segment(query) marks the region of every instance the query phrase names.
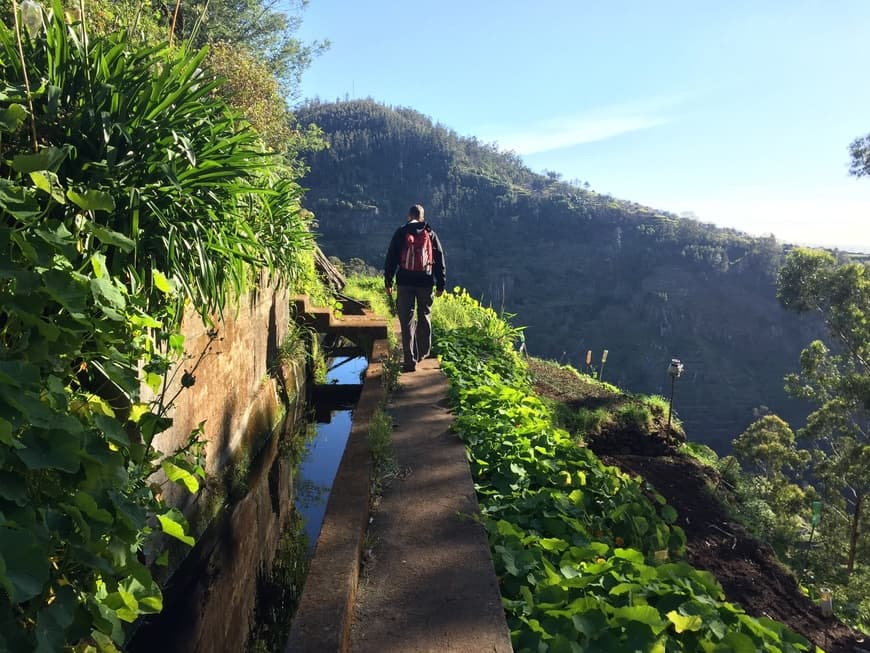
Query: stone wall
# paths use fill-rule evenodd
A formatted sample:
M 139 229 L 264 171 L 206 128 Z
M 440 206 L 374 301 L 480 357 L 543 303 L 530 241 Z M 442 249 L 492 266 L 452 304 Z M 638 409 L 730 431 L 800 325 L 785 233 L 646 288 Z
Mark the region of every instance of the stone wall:
M 304 409 L 305 370 L 303 361 L 279 364 L 278 351 L 287 333 L 290 319 L 288 293 L 285 289 L 267 281 L 264 274 L 255 289 L 242 298 L 236 309 L 228 308 L 224 315 L 215 317 L 213 326 L 206 325 L 194 310 L 188 310 L 181 325 L 185 339 L 185 357 L 170 374 L 165 397 L 175 399 L 168 414 L 173 420 L 172 427 L 155 438 L 155 448 L 164 452 L 174 451 L 185 444 L 191 432 L 203 421 L 206 446 L 206 471 L 215 475 L 229 462 L 251 447 L 256 448 L 274 429 L 285 415 L 285 405 L 280 396 L 283 392 L 297 414 Z

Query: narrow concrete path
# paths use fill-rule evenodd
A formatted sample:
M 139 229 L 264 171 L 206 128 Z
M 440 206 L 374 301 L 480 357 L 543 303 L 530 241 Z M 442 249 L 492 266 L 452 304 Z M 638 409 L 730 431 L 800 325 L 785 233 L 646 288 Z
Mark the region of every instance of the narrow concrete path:
M 351 628 L 350 645 L 351 653 L 508 653 L 512 648 L 484 528 L 471 517 L 479 512 L 464 446 L 450 430 L 452 416 L 447 409 L 447 382 L 436 359 L 423 361 L 416 372 L 401 375 L 402 388 L 394 394 L 388 407 L 394 422 L 393 444 L 401 473 L 384 488 L 380 502 L 374 509 L 365 542 L 364 565 L 359 583 Z

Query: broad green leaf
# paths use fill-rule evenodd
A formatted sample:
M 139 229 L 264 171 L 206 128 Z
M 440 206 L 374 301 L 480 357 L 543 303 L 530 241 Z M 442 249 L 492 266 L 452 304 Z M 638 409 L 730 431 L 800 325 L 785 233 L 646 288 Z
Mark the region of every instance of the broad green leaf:
M 575 563 L 567 562 L 563 562 L 560 566 L 560 571 L 566 579 L 571 579 L 575 578 L 580 575 L 581 575 L 582 571 L 579 566 Z
M 33 171 L 29 173 L 35 186 L 49 195 L 60 204 L 66 204 L 66 197 L 62 187 L 56 174 L 49 171 Z
M 581 489 L 575 489 L 568 494 L 568 500 L 577 505 L 582 505 L 583 501 L 584 493 Z
M 147 518 L 147 513 L 144 507 L 132 501 L 122 493 L 115 490 L 109 490 L 107 493 L 114 506 L 115 520 L 121 524 L 125 524 L 128 528 L 137 530 L 143 528 Z
M 118 591 L 110 593 L 101 602 L 116 614 L 117 618 L 128 623 L 132 623 L 138 618 L 139 612 L 138 602 L 131 593 L 119 589 Z
M 147 412 L 139 419 L 140 430 L 147 443 L 156 435 L 164 431 L 172 425 L 172 419 L 159 416 L 153 413 Z
M 23 386 L 32 386 L 38 384 L 40 377 L 40 371 L 37 366 L 25 361 L 15 360 L 0 360 L 0 383 L 8 385 L 18 389 Z
M 158 520 L 164 533 L 192 547 L 195 542 L 194 538 L 190 536 L 186 533 L 187 527 L 187 523 L 184 517 L 177 508 L 173 508 L 162 515 L 157 515 Z
M 114 521 L 110 512 L 98 506 L 93 496 L 83 491 L 79 491 L 75 497 L 75 502 L 82 512 L 95 521 L 105 524 L 110 524 Z
M 10 599 L 13 604 L 18 604 L 33 598 L 41 593 L 49 579 L 49 567 L 48 552 L 39 546 L 31 533 L 23 530 L 0 526 L 0 555 L 5 563 L 4 577 L 0 579 L 0 584 L 9 589 Z
M 74 592 L 70 586 L 54 588 L 54 599 L 50 605 L 40 610 L 36 624 L 37 653 L 53 653 L 64 650 L 66 642 L 66 630 L 73 622 L 76 604 Z
M 48 270 L 42 275 L 45 291 L 49 296 L 72 314 L 83 314 L 86 309 L 89 292 L 86 286 L 67 272 L 60 270 Z
M 594 555 L 599 556 L 604 556 L 608 553 L 610 549 L 609 545 L 603 542 L 597 541 L 593 541 L 588 544 L 586 548 L 592 551 Z
M 553 639 L 549 641 L 547 649 L 548 653 L 583 653 L 584 649 L 580 645 L 561 634 L 557 634 Z
M 34 429 L 27 429 L 20 440 L 26 446 L 15 450 L 15 454 L 30 470 L 49 469 L 55 469 L 71 473 L 75 473 L 79 470 L 83 453 L 81 449 L 81 437 L 77 437 L 67 431 Z
M 86 230 L 91 233 L 104 244 L 114 246 L 126 252 L 132 251 L 135 247 L 134 241 L 120 233 L 98 224 L 90 222 L 86 225 Z M 105 210 L 113 210 L 113 207 Z
M 678 513 L 672 506 L 668 505 L 663 505 L 661 508 L 661 515 L 663 519 L 670 523 L 675 523 L 678 517 Z
M 152 278 L 155 286 L 162 292 L 167 295 L 171 294 L 172 288 L 168 280 L 163 273 L 156 269 L 152 269 Z
M 115 202 L 113 196 L 109 193 L 93 189 L 88 189 L 84 193 L 80 193 L 72 189 L 67 189 L 67 198 L 79 207 L 87 211 L 113 211 L 115 208 Z
M 675 630 L 678 634 L 687 631 L 699 631 L 703 626 L 703 619 L 697 615 L 692 615 L 688 616 L 680 614 L 675 610 L 673 610 L 667 614 L 668 619 L 674 624 Z
M 160 463 L 169 480 L 185 487 L 192 495 L 199 491 L 199 483 L 197 478 L 191 473 L 168 460 L 165 460 Z
M 163 603 L 162 594 L 159 586 L 154 580 L 147 568 L 141 565 L 133 565 L 129 570 L 131 574 L 120 582 L 119 587 L 133 596 L 138 604 L 139 613 L 156 613 L 162 610 Z
M 139 422 L 143 415 L 150 412 L 149 404 L 139 403 L 135 404 L 131 407 L 130 414 L 128 420 L 136 425 Z
M 5 500 L 16 503 L 21 506 L 27 505 L 28 498 L 27 495 L 27 488 L 25 478 L 19 474 L 11 471 L 0 469 L 0 494 Z
M 499 560 L 504 567 L 506 572 L 511 575 L 516 576 L 521 573 L 516 563 L 514 551 L 502 546 L 496 546 L 495 551 L 499 556 Z
M 56 172 L 62 162 L 63 162 L 67 155 L 66 151 L 62 149 L 54 147 L 48 147 L 35 154 L 20 154 L 14 157 L 12 161 L 12 168 L 18 172 L 26 174 L 31 172 L 40 171 L 49 171 Z
M 666 623 L 658 611 L 654 607 L 646 605 L 640 605 L 636 606 L 624 606 L 613 608 L 612 613 L 621 623 L 634 622 L 642 623 L 652 627 L 656 634 L 662 630 L 666 625 Z
M 738 619 L 743 626 L 757 636 L 761 638 L 777 638 L 777 633 L 770 628 L 770 624 L 775 624 L 776 622 L 769 621 L 767 622 L 757 619 L 745 614 L 738 614 Z
M 133 314 L 128 316 L 128 321 L 134 326 L 146 329 L 160 329 L 164 324 L 151 316 L 146 314 L 138 315 Z
M 22 104 L 10 104 L 9 106 L 0 110 L 0 130 L 7 132 L 14 132 L 18 130 L 27 116 L 27 110 Z
M 568 547 L 568 543 L 561 539 L 557 538 L 542 538 L 538 541 L 538 545 L 546 551 L 555 552 L 560 552 L 566 550 Z
M 605 616 L 600 610 L 600 605 L 590 599 L 591 605 L 586 609 L 581 612 L 576 612 L 574 605 L 576 601 L 570 605 L 575 612 L 571 617 L 572 623 L 576 631 L 582 634 L 587 638 L 592 639 L 603 630 L 607 628 L 607 624 Z
M 120 422 L 112 417 L 97 414 L 93 418 L 95 423 L 109 441 L 120 447 L 129 447 L 130 443 L 128 435 Z
M 120 653 L 120 650 L 115 645 L 112 639 L 107 635 L 99 631 L 94 630 L 90 633 L 92 638 L 96 643 L 98 653 Z
M 103 278 L 107 272 L 105 254 L 98 252 L 91 256 L 90 260 L 91 266 L 94 272 L 94 276 L 97 278 Z
M 93 413 L 109 417 L 115 417 L 115 412 L 107 401 L 98 395 L 94 394 L 89 394 L 87 397 L 87 403 L 92 413 Z
M 90 284 L 92 293 L 95 300 L 103 312 L 109 317 L 116 320 L 120 321 L 124 318 L 117 311 L 123 312 L 126 307 L 126 300 L 122 293 L 109 277 L 92 278 Z
M 757 653 L 757 648 L 752 639 L 744 633 L 734 632 L 729 632 L 722 640 L 721 644 L 728 647 L 727 650 L 734 653 Z
M 174 333 L 169 336 L 169 345 L 172 350 L 182 354 L 184 351 L 185 336 L 179 333 Z
M 613 587 L 609 590 L 609 594 L 613 596 L 620 596 L 620 595 L 632 592 L 636 592 L 644 588 L 643 586 L 637 583 L 619 583 Z
M 145 376 L 145 383 L 155 394 L 159 393 L 160 388 L 163 382 L 163 377 L 156 373 L 152 372 L 148 372 Z
M 613 554 L 615 557 L 627 560 L 637 565 L 643 565 L 645 560 L 643 554 L 635 549 L 623 548 L 614 548 Z

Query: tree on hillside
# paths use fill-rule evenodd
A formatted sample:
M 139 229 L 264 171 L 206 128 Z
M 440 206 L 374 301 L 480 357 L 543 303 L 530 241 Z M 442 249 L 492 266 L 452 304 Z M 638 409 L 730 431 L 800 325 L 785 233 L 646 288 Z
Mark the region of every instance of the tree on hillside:
M 735 454 L 744 466 L 752 466 L 764 475 L 775 480 L 785 479 L 787 473 L 793 473 L 801 469 L 807 462 L 808 452 L 795 448 L 795 434 L 786 422 L 776 415 L 764 415 L 749 426 L 733 443 Z
M 762 537 L 773 545 L 778 554 L 788 558 L 801 530 L 807 522 L 809 502 L 816 495 L 812 486 L 803 487 L 797 483 L 803 477 L 810 459 L 810 452 L 797 448 L 795 435 L 789 424 L 776 415 L 769 414 L 761 417 L 751 424 L 732 444 L 735 456 L 747 473 L 745 486 L 739 484 L 746 496 L 752 526 Z
M 851 157 L 850 168 L 850 174 L 857 177 L 866 176 L 870 176 L 870 134 L 857 138 L 850 144 L 850 153 Z
M 301 128 L 282 96 L 279 82 L 266 65 L 244 47 L 224 42 L 215 42 L 210 47 L 206 63 L 210 73 L 221 79 L 223 83 L 215 89 L 215 93 L 240 112 L 251 124 L 267 146 L 276 152 L 286 154 L 295 167 L 301 169 L 302 165 L 297 156 L 299 152 L 307 150 L 316 151 L 323 146 L 320 130 L 313 126 Z
M 829 335 L 829 343 L 815 340 L 801 354 L 799 372 L 786 377 L 786 388 L 794 396 L 811 401 L 819 407 L 808 417 L 806 426 L 799 431 L 799 436 L 815 446 L 813 453 L 813 472 L 830 505 L 839 507 L 847 521 L 847 546 L 846 563 L 847 575 L 853 572 L 862 538 L 866 538 L 868 529 L 865 523 L 870 500 L 870 363 L 870 264 L 853 263 L 838 265 L 833 256 L 826 252 L 798 249 L 789 254 L 778 278 L 778 297 L 783 306 L 797 312 L 817 312 L 823 316 Z
M 190 4 L 179 2 L 182 23 L 176 22 L 176 37 L 192 39 L 194 46 L 222 42 L 257 55 L 280 83 L 282 91 L 295 99 L 299 94 L 298 90 L 301 76 L 314 58 L 329 46 L 328 40 L 304 44 L 296 35 L 302 21 L 302 14 L 309 0 L 288 0 L 283 6 L 276 0 L 209 0 L 206 6 L 198 3 Z

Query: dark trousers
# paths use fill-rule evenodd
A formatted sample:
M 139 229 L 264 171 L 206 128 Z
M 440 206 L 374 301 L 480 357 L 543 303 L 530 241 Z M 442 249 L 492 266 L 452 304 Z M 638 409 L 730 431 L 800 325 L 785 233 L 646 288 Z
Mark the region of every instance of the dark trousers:
M 433 300 L 433 287 L 397 286 L 397 312 L 401 327 L 404 362 L 405 367 L 414 368 L 417 362 L 429 355 L 431 347 L 431 311 Z

